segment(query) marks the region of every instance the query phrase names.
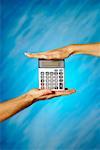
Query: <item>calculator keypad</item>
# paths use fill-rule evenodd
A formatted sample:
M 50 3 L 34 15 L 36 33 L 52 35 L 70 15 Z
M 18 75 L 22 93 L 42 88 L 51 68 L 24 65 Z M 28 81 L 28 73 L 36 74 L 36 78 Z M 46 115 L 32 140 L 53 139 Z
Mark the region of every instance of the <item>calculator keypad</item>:
M 39 74 L 40 79 L 39 83 L 40 85 L 38 86 L 42 89 L 61 89 L 59 90 L 64 89 L 64 68 L 55 69 L 53 68 L 54 69 L 49 69 L 43 68 L 41 69 L 40 67 Z

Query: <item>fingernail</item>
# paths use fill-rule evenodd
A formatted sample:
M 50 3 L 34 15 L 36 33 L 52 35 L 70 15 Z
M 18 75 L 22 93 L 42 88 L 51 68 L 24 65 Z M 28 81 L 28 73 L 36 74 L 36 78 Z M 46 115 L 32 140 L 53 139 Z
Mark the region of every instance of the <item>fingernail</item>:
M 30 54 L 27 52 L 24 53 L 26 57 L 28 55 Z
M 74 89 L 70 90 L 73 92 L 76 92 L 76 90 Z

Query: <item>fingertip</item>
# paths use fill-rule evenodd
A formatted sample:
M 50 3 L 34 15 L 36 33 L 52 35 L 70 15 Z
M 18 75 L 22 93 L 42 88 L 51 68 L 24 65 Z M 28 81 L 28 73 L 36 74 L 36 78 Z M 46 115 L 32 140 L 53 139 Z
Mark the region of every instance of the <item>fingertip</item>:
M 72 89 L 71 92 L 75 93 L 76 91 L 76 89 Z
M 76 90 L 74 89 L 70 89 L 72 90 L 67 90 L 66 93 L 70 93 L 71 94 L 76 92 Z
M 26 52 L 23 54 L 28 57 L 30 56 L 30 54 Z
M 66 93 L 67 91 L 76 92 L 76 89 L 71 89 L 65 88 Z

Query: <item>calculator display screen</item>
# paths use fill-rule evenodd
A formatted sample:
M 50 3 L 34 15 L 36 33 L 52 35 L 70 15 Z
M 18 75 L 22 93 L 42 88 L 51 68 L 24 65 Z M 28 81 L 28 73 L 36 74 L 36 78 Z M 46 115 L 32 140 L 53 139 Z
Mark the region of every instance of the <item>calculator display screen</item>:
M 64 60 L 39 60 L 39 67 L 41 68 L 45 67 L 43 68 L 55 68 L 64 67 Z

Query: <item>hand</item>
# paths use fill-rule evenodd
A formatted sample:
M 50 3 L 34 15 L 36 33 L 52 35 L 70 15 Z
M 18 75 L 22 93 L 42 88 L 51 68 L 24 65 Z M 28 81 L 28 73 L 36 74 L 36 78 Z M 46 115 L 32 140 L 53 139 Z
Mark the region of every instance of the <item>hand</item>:
M 68 57 L 73 54 L 86 54 L 95 56 L 99 56 L 100 58 L 100 42 L 96 43 L 86 44 L 74 44 L 60 48 L 54 49 L 55 50 L 50 50 L 46 52 L 36 53 L 25 53 L 26 56 L 30 58 L 34 58 L 47 59 L 63 59 Z
M 31 105 L 35 102 L 39 100 L 43 100 L 59 96 L 64 95 L 68 95 L 74 93 L 75 93 L 75 92 L 74 88 L 73 90 L 55 91 L 54 91 L 46 89 L 41 90 L 39 89 L 33 89 L 31 90 L 25 94 L 21 96 L 7 101 L 0 103 L 0 122 L 5 121 L 3 120 L 7 119 L 20 111 Z
M 47 59 L 51 60 L 52 59 L 63 59 L 67 57 L 68 57 L 74 53 L 74 50 L 72 45 L 68 46 L 61 48 L 56 49 L 47 51 L 48 52 L 34 53 L 25 53 L 26 56 L 30 58 L 36 58 Z
M 75 93 L 76 91 L 73 89 L 70 90 L 66 89 L 62 91 L 58 91 L 45 89 L 33 89 L 27 93 L 27 96 L 30 97 L 32 97 L 30 98 L 34 101 L 32 102 L 40 100 L 44 100 L 52 98 L 59 96 L 68 95 Z

